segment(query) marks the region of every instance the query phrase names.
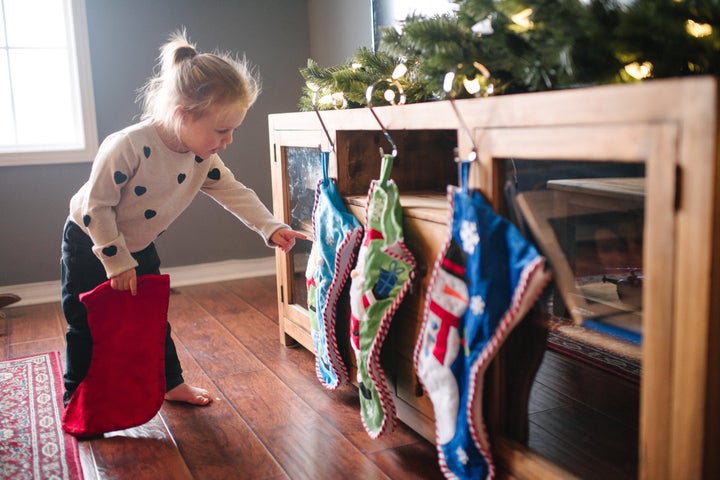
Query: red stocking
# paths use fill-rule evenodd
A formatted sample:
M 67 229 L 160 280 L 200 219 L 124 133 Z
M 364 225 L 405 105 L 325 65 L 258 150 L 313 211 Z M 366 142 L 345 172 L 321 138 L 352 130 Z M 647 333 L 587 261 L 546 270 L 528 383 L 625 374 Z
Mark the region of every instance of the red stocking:
M 90 331 L 93 341 L 92 357 L 88 373 L 72 396 L 63 415 L 63 428 L 66 432 L 80 436 L 91 436 L 141 425 L 153 418 L 163 403 L 165 391 L 164 358 L 164 345 L 166 334 L 170 284 L 168 275 L 145 275 L 138 278 L 137 296 L 132 296 L 130 292 L 113 290 L 108 280 L 91 291 L 80 295 L 80 299 L 86 306 Z

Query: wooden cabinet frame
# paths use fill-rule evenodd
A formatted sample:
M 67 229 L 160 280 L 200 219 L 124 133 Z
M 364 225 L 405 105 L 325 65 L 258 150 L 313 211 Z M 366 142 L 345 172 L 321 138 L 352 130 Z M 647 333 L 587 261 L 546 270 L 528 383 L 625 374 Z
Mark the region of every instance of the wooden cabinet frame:
M 471 181 L 487 195 L 496 208 L 502 208 L 498 159 L 506 158 L 634 162 L 645 162 L 646 174 L 643 315 L 643 369 L 641 387 L 639 478 L 708 478 L 720 472 L 720 368 L 720 214 L 720 155 L 718 149 L 718 80 L 708 77 L 656 80 L 641 84 L 610 86 L 456 101 L 459 113 L 471 129 L 481 157 Z M 274 209 L 280 219 L 288 221 L 281 150 L 287 145 L 328 146 L 314 112 L 270 115 L 269 119 Z M 501 466 L 510 475 L 523 478 L 563 474 L 556 467 L 530 451 L 502 437 L 503 375 L 496 375 L 497 383 L 490 393 L 496 434 L 492 441 Z M 447 102 L 375 108 L 380 119 L 389 130 L 459 130 L 458 120 Z M 344 130 L 376 131 L 380 128 L 368 111 L 360 110 L 321 112 L 332 137 Z M 279 293 L 281 337 L 285 343 L 291 337 L 312 350 L 301 332 L 288 328 L 287 318 L 302 322 L 303 313 L 287 304 L 287 297 Z M 288 263 L 285 254 L 277 252 L 278 292 L 287 291 Z M 466 156 L 473 147 L 461 130 L 457 136 L 459 156 Z M 503 372 L 502 355 L 495 364 L 496 371 Z M 343 152 L 338 152 L 338 161 L 343 161 Z

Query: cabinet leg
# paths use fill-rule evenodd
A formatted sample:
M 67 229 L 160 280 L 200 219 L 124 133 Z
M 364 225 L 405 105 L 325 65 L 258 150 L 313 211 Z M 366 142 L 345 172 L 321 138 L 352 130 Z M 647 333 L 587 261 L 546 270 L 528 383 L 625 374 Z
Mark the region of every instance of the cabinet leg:
M 292 346 L 296 344 L 297 343 L 295 339 L 293 337 L 286 333 L 282 331 L 280 331 L 280 343 L 284 346 Z

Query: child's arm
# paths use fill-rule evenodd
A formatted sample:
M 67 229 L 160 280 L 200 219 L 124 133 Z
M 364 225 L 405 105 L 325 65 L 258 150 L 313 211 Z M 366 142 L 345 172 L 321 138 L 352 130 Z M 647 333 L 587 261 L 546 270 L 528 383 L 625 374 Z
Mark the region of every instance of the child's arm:
M 270 241 L 278 246 L 282 251 L 287 252 L 291 250 L 295 243 L 295 238 L 303 239 L 307 239 L 306 235 L 300 232 L 285 228 L 280 228 L 273 233 L 270 237 Z
M 261 202 L 255 191 L 247 187 L 236 179 L 233 174 L 222 161 L 219 156 L 214 154 L 210 171 L 213 175 L 209 174 L 200 191 L 210 196 L 239 219 L 247 226 L 262 236 L 267 246 L 272 247 L 279 246 L 291 249 L 294 243 L 294 238 L 305 238 L 302 234 L 295 232 L 286 224 L 275 218 L 265 205 Z M 281 242 L 275 242 L 272 238 L 276 233 Z M 284 234 L 279 234 L 279 230 L 285 230 Z

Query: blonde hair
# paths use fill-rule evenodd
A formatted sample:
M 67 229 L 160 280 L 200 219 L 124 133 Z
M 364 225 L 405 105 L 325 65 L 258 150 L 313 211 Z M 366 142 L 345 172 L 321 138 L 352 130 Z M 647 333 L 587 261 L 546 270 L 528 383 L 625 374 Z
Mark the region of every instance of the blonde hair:
M 167 43 L 161 46 L 157 72 L 139 91 L 138 100 L 142 102 L 142 119 L 158 123 L 177 133 L 182 116 L 178 114 L 179 110 L 196 118 L 202 117 L 210 108 L 240 102 L 246 109 L 252 106 L 260 92 L 260 79 L 244 57 L 240 59 L 224 52 L 199 53 L 194 45 L 188 42 L 184 29 L 172 34 Z

